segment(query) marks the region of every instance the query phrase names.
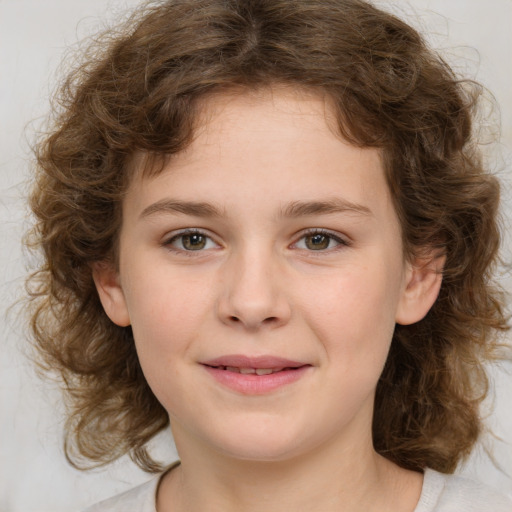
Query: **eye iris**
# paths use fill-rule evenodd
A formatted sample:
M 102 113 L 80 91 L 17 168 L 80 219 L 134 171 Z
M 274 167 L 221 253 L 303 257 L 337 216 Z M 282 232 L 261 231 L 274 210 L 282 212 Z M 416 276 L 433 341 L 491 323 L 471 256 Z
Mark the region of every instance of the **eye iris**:
M 327 249 L 329 245 L 330 239 L 328 236 L 321 234 L 314 234 L 316 235 L 306 236 L 306 245 L 309 249 L 314 250 L 318 250 Z
M 188 250 L 200 250 L 204 248 L 206 244 L 206 237 L 200 234 L 189 234 L 183 236 L 182 239 L 183 247 Z

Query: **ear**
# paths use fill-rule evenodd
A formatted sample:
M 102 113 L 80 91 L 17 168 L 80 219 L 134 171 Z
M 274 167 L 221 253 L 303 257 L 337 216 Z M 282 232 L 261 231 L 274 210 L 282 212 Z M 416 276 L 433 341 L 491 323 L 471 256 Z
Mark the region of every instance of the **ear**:
M 123 327 L 130 325 L 130 321 L 125 298 L 119 279 L 119 275 L 113 264 L 106 262 L 97 262 L 92 265 L 92 274 L 99 297 L 103 307 L 108 317 L 117 325 Z
M 442 279 L 442 273 L 446 257 L 442 255 L 433 254 L 429 257 L 423 256 L 412 262 L 407 263 L 405 282 L 401 297 L 398 306 L 395 320 L 397 324 L 409 325 L 417 322 L 424 318 L 433 305 L 437 298 L 441 287 Z

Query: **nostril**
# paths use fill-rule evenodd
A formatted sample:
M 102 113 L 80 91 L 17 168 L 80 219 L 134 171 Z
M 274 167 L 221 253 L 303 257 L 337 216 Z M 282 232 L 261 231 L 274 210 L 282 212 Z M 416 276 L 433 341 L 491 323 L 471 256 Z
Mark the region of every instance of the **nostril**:
M 238 317 L 234 316 L 232 316 L 230 317 L 231 321 L 235 322 L 239 322 L 240 321 Z

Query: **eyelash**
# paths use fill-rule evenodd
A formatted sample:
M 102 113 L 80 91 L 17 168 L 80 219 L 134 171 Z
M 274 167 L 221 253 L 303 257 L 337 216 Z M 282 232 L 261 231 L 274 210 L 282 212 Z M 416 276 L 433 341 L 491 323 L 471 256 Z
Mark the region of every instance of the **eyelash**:
M 347 240 L 342 238 L 338 235 L 324 229 L 313 228 L 303 232 L 298 240 L 291 245 L 296 246 L 300 241 L 308 237 L 318 236 L 319 235 L 334 241 L 339 245 L 333 248 L 321 249 L 317 251 L 314 250 L 302 249 L 310 253 L 324 253 L 339 250 L 339 246 L 344 247 L 349 247 L 351 244 Z M 204 251 L 204 249 L 192 250 L 188 250 L 184 248 L 176 248 L 171 244 L 183 237 L 196 235 L 214 242 L 212 237 L 202 230 L 196 229 L 188 229 L 173 235 L 173 236 L 164 241 L 162 245 L 168 248 L 170 251 L 188 256 L 192 256 L 196 253 L 200 253 Z
M 313 228 L 308 230 L 304 232 L 298 240 L 292 245 L 296 245 L 299 241 L 309 237 L 317 236 L 318 235 L 323 236 L 335 241 L 338 245 L 337 247 L 331 248 L 316 251 L 310 250 L 307 252 L 314 253 L 320 253 L 320 254 L 334 251 L 339 250 L 344 247 L 348 247 L 351 245 L 349 241 L 334 233 L 324 229 Z
M 180 239 L 182 239 L 187 236 L 193 236 L 195 235 L 200 236 L 208 240 L 213 241 L 213 238 L 205 232 L 198 229 L 187 229 L 172 236 L 164 241 L 163 245 L 169 249 L 170 251 L 188 256 L 192 256 L 196 253 L 202 252 L 202 249 L 197 250 L 188 250 L 184 248 L 177 248 L 173 247 L 172 243 Z

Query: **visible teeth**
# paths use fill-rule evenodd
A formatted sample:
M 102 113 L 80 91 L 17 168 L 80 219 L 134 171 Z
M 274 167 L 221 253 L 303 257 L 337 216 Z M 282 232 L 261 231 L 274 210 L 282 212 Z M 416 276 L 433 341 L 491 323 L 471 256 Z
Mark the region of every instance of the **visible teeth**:
M 271 369 L 267 369 L 259 368 L 255 370 L 255 371 L 257 375 L 266 375 L 270 374 L 274 372 L 275 371 Z
M 256 372 L 258 371 L 253 368 L 240 368 L 239 370 L 241 374 L 253 374 L 258 373 Z
M 218 367 L 227 371 L 244 374 L 249 374 L 266 375 L 277 372 L 282 371 L 285 367 L 275 368 L 260 368 L 256 369 L 252 368 L 244 368 L 232 367 L 226 366 L 228 367 Z

